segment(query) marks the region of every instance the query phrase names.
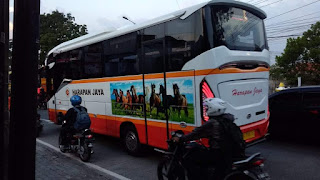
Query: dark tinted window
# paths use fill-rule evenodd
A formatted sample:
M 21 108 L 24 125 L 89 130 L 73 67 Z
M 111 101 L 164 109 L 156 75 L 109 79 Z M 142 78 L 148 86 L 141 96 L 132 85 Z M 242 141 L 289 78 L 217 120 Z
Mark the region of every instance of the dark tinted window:
M 137 55 L 135 54 L 129 54 L 121 58 L 120 67 L 120 74 L 123 75 L 135 75 L 140 73 L 139 70 L 139 60 Z
M 119 55 L 129 53 L 135 53 L 137 48 L 137 44 L 138 34 L 137 32 L 133 32 L 133 33 L 128 34 L 118 37 L 107 40 L 103 42 L 104 55 L 106 56 L 115 55 Z
M 120 62 L 119 58 L 115 58 L 113 59 L 109 57 L 109 58 L 105 60 L 104 71 L 105 69 L 105 76 L 108 77 L 116 76 L 120 75 L 119 70 L 119 60 Z
M 164 23 L 160 24 L 144 29 L 143 40 L 143 41 L 147 41 L 157 39 L 164 38 L 164 24 L 162 24 Z
M 83 75 L 82 68 L 82 61 L 81 63 L 82 55 L 82 50 L 80 49 L 76 49 L 78 50 L 74 50 L 70 52 L 70 70 L 72 75 L 71 75 L 73 80 L 81 79 Z
M 167 66 L 166 71 L 180 71 L 185 64 L 187 62 L 198 55 L 204 52 L 204 46 L 203 31 L 200 11 L 198 11 L 193 14 L 187 18 L 183 20 L 179 19 L 179 18 L 166 23 L 165 28 L 166 37 L 167 61 Z
M 97 78 L 102 76 L 102 45 L 101 43 L 97 43 L 97 44 L 90 45 L 86 47 L 85 46 L 84 52 L 85 50 L 84 57 L 84 70 L 85 78 Z
M 289 92 L 287 93 L 283 93 L 270 99 L 270 110 L 273 111 L 296 111 L 301 103 L 301 93 L 295 92 Z
M 139 57 L 138 59 L 137 53 L 140 47 L 139 45 L 141 41 L 137 31 L 129 34 L 125 35 L 119 37 L 104 41 L 103 43 L 104 55 L 104 73 L 106 77 L 116 76 L 133 75 L 140 74 Z
M 320 108 L 320 92 L 308 92 L 303 94 L 303 104 L 305 108 Z
M 71 63 L 70 58 L 70 53 L 68 52 L 64 52 L 66 53 L 63 53 L 56 55 L 55 60 L 56 63 L 54 67 L 55 67 L 54 71 L 57 77 L 57 80 L 58 78 L 60 82 L 61 81 L 65 78 L 71 79 L 72 77 L 72 72 L 70 70 Z
M 156 41 L 158 42 L 154 42 L 146 44 L 143 45 L 144 53 L 144 63 L 143 65 L 144 73 L 160 73 L 164 71 L 163 66 L 164 59 L 163 54 L 163 41 Z

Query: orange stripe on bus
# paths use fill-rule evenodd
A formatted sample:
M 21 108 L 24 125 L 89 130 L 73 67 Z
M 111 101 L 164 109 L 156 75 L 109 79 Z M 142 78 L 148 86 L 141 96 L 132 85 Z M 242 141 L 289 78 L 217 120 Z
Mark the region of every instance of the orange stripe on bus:
M 195 75 L 198 76 L 202 75 L 217 74 L 222 74 L 239 73 L 247 73 L 262 72 L 269 71 L 269 68 L 259 67 L 254 69 L 248 70 L 244 70 L 236 68 L 230 68 L 219 70 L 221 69 L 215 69 L 199 70 L 195 71 Z
M 176 77 L 197 76 L 215 74 L 220 74 L 241 73 L 245 73 L 262 72 L 269 71 L 269 68 L 259 67 L 251 70 L 243 70 L 236 68 L 229 68 L 221 70 L 217 68 L 218 69 L 210 69 L 202 70 L 190 71 L 170 72 L 166 73 L 166 77 L 169 78 Z M 103 78 L 93 79 L 75 80 L 70 83 L 72 84 L 89 83 L 93 83 L 119 81 L 140 80 L 142 79 L 142 75 L 134 75 L 132 76 L 112 77 Z M 155 74 L 147 74 L 145 75 L 145 79 L 154 79 L 161 78 L 165 77 L 163 73 L 159 73 Z
M 144 76 L 146 80 L 147 79 L 152 79 L 163 78 L 164 76 L 164 74 L 162 73 L 159 73 L 155 74 L 147 74 Z

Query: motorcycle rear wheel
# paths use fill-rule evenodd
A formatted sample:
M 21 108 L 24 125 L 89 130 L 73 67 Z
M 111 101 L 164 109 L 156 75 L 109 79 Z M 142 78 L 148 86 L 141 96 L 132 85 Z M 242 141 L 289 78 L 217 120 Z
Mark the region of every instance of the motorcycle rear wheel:
M 88 144 L 84 144 L 80 146 L 79 155 L 81 160 L 85 162 L 88 162 L 90 160 L 91 156 L 91 149 L 92 148 L 88 147 Z
M 170 161 L 171 160 L 167 158 L 163 160 L 158 164 L 157 171 L 158 180 L 186 180 L 185 175 L 183 167 L 177 164 L 173 164 L 170 166 L 172 166 L 170 170 L 168 169 Z

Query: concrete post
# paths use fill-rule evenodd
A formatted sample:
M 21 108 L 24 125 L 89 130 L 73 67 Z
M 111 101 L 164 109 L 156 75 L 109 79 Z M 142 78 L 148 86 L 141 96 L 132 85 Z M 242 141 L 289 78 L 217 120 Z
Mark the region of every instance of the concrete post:
M 7 179 L 6 175 L 7 167 L 7 145 L 8 147 L 7 141 L 9 135 L 4 132 L 8 132 L 5 124 L 8 124 L 8 61 L 9 27 L 9 0 L 0 0 L 0 179 Z
M 40 4 L 40 0 L 15 0 L 14 5 L 14 20 L 13 43 L 12 77 L 11 109 L 10 110 L 10 128 L 9 151 L 9 179 L 31 179 L 35 179 L 35 160 L 36 138 L 36 130 L 37 102 L 36 98 L 37 92 L 38 53 L 39 47 L 39 24 Z

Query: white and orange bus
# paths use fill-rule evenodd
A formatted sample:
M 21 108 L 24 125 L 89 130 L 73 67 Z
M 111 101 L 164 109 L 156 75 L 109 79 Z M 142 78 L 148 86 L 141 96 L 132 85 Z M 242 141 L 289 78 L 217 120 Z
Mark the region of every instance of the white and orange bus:
M 91 129 L 95 133 L 123 138 L 126 150 L 132 153 L 138 152 L 143 144 L 163 149 L 167 149 L 167 140 L 173 130 L 182 130 L 187 133 L 208 120 L 202 106 L 203 99 L 210 97 L 218 97 L 228 102 L 227 112 L 236 115 L 236 124 L 240 126 L 247 143 L 255 142 L 266 136 L 269 123 L 268 100 L 269 54 L 263 19 L 267 17 L 263 11 L 251 5 L 241 2 L 225 0 L 218 0 L 204 3 L 181 10 L 138 25 L 134 25 L 124 29 L 92 35 L 88 35 L 60 44 L 49 52 L 46 60 L 47 70 L 47 87 L 54 87 L 48 92 L 52 95 L 48 103 L 49 119 L 58 124 L 62 116 L 71 106 L 69 99 L 74 95 L 80 95 L 83 100 L 82 105 L 88 109 L 92 122 Z

